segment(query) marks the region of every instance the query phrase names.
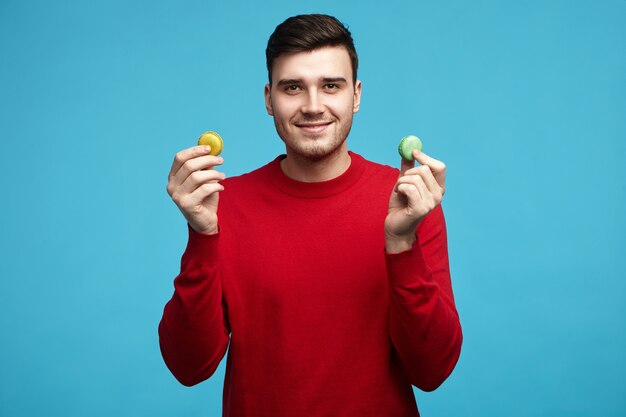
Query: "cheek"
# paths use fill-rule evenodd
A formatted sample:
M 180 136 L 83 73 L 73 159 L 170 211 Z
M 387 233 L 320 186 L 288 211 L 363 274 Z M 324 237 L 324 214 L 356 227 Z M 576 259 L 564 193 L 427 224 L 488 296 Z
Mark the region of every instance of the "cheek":
M 354 107 L 354 102 L 351 95 L 349 96 L 345 96 L 333 103 L 333 108 L 336 113 L 343 115 L 352 114 Z
M 285 103 L 280 101 L 278 102 L 274 102 L 273 104 L 274 116 L 283 120 L 287 120 L 291 118 L 294 113 L 294 106 L 290 103 Z

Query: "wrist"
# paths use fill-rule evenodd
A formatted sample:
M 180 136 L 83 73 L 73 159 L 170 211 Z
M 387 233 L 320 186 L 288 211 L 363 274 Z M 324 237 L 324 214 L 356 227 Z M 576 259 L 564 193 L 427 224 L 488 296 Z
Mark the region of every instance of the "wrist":
M 191 229 L 195 232 L 199 234 L 208 235 L 213 235 L 218 233 L 219 232 L 219 228 L 216 224 L 216 226 L 210 226 L 206 228 L 203 229 L 197 228 L 190 224 Z
M 414 234 L 407 236 L 386 236 L 385 244 L 385 248 L 386 252 L 391 254 L 403 252 L 411 249 L 416 240 L 416 236 Z

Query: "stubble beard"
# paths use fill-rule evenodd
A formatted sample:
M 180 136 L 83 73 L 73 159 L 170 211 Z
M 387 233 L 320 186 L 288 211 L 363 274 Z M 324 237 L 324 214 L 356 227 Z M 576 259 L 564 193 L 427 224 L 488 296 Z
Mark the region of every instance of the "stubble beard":
M 335 120 L 334 126 L 335 130 L 331 135 L 329 140 L 318 139 L 321 135 L 307 135 L 308 140 L 304 141 L 299 139 L 292 140 L 279 122 L 274 117 L 274 122 L 277 132 L 285 144 L 288 153 L 300 158 L 314 162 L 323 160 L 337 152 L 345 142 L 351 130 L 353 117 L 351 114 L 349 119 L 342 124 L 338 124 Z M 312 122 L 319 121 L 311 118 L 306 120 Z

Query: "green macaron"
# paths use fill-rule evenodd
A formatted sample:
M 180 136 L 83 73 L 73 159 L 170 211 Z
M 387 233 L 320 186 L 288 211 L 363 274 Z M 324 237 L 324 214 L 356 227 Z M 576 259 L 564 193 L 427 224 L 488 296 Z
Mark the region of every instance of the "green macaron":
M 402 158 L 409 161 L 414 160 L 412 153 L 412 151 L 416 149 L 422 151 L 423 146 L 421 140 L 417 136 L 411 135 L 403 137 L 398 146 L 398 151 Z

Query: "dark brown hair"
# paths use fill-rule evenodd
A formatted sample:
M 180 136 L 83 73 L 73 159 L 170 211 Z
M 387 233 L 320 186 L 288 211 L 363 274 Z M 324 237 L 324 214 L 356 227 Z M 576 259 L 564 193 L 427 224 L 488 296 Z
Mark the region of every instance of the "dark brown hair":
M 290 17 L 276 27 L 269 39 L 266 50 L 266 60 L 270 85 L 272 81 L 272 68 L 274 60 L 282 54 L 310 51 L 327 46 L 345 46 L 351 61 L 353 77 L 353 83 L 356 83 L 358 63 L 358 58 L 350 31 L 338 20 L 332 16 L 320 14 L 309 14 Z

